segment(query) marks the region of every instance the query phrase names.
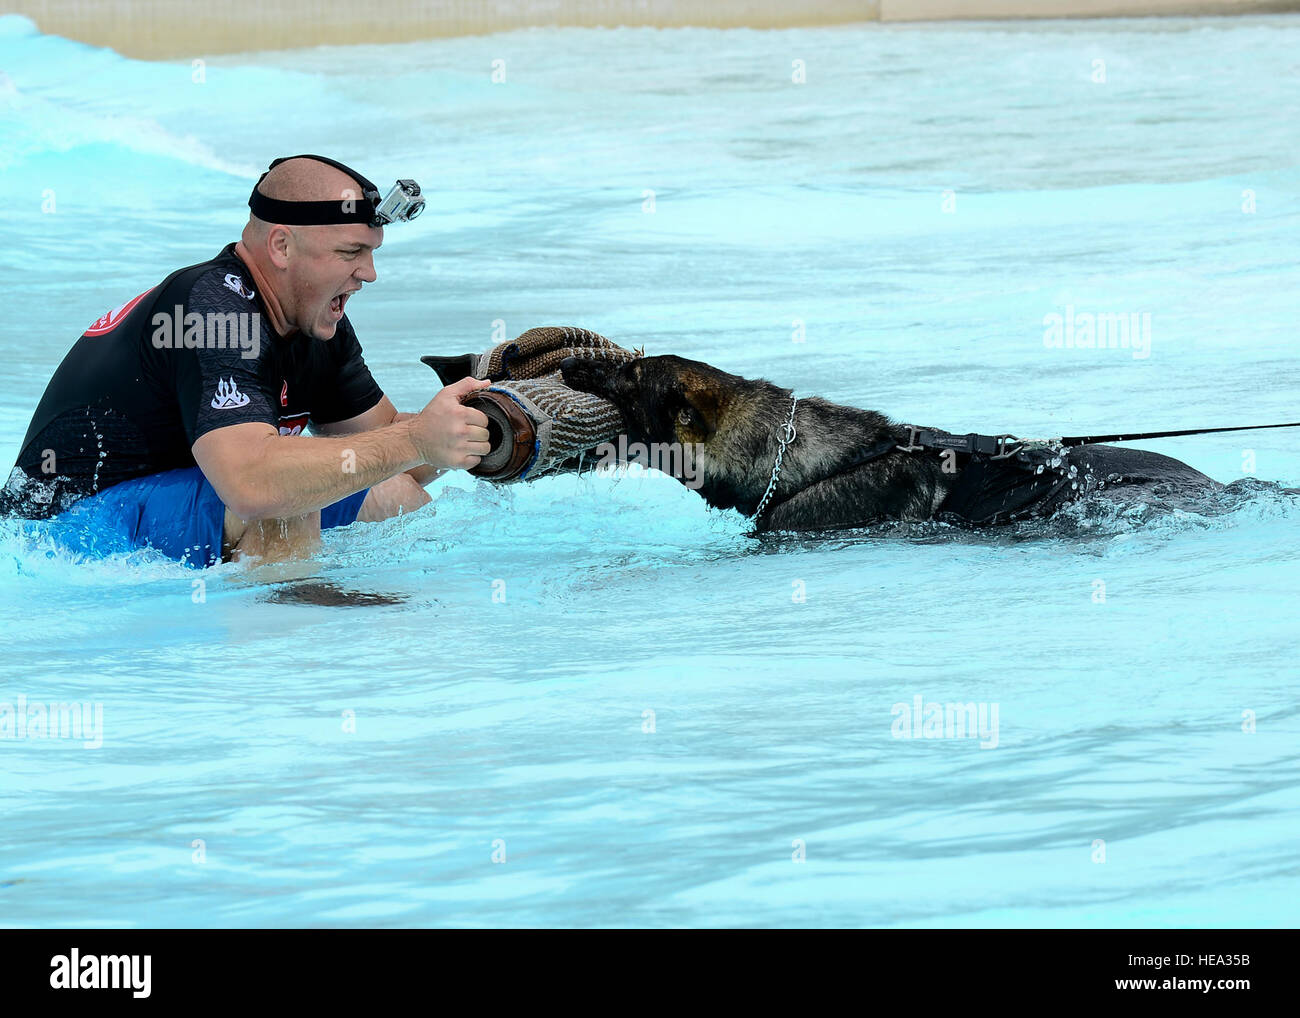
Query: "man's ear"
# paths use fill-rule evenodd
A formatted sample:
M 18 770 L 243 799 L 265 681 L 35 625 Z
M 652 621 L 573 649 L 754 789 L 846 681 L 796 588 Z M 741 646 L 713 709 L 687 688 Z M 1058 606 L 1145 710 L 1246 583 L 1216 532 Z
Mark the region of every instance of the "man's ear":
M 279 269 L 286 269 L 290 258 L 290 253 L 295 244 L 295 237 L 290 229 L 282 225 L 273 225 L 268 232 L 267 243 L 268 255 L 273 265 Z

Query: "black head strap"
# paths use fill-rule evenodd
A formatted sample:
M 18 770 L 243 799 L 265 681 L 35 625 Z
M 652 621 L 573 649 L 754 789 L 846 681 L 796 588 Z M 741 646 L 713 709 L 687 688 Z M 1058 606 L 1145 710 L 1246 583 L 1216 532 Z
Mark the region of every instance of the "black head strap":
M 276 159 L 259 179 L 250 196 L 248 205 L 255 216 L 267 223 L 290 225 L 339 225 L 356 223 L 375 226 L 383 224 L 376 220 L 375 209 L 381 199 L 378 189 L 371 181 L 342 163 L 319 155 L 306 154 Z M 360 195 L 341 196 L 339 200 L 323 201 L 288 201 L 270 198 L 261 193 L 259 187 L 268 172 L 287 160 L 299 158 L 311 159 L 334 167 L 350 176 L 361 186 Z

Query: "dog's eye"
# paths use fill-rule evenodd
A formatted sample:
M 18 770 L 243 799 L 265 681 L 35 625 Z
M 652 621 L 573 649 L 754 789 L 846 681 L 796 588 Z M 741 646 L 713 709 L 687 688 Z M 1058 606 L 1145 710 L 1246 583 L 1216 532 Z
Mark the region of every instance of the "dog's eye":
M 693 407 L 687 405 L 680 410 L 677 416 L 677 422 L 680 426 L 687 427 L 698 428 L 700 421 L 698 416 Z

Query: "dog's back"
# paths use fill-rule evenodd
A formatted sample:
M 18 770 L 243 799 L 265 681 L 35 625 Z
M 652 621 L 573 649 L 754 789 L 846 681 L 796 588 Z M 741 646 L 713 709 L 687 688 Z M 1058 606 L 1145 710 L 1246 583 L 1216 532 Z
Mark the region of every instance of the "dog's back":
M 747 379 L 678 356 L 657 356 L 612 366 L 592 361 L 567 360 L 561 367 L 567 384 L 607 398 L 620 408 L 633 441 L 690 445 L 700 493 L 714 507 L 736 509 L 755 518 L 755 530 L 820 530 L 860 526 L 882 520 L 918 520 L 940 518 L 980 525 L 1049 514 L 1084 495 L 1146 487 L 1170 497 L 1202 495 L 1223 486 L 1174 458 L 1140 450 L 1103 445 L 1080 446 L 1066 450 L 1026 446 L 1013 455 L 994 457 L 915 447 L 909 440 L 912 430 L 877 412 L 835 404 L 817 397 L 794 399 L 792 392 L 763 379 Z

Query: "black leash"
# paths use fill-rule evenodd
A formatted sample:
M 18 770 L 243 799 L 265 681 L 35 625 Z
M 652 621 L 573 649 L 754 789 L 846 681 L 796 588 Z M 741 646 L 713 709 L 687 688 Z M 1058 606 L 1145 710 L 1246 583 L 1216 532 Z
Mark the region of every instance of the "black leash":
M 1300 427 L 1300 421 L 1282 424 L 1195 429 L 1127 434 L 1118 434 L 1094 436 L 1079 436 L 1065 437 L 1053 440 L 1064 446 L 1071 446 L 1170 437 L 1237 431 Z

